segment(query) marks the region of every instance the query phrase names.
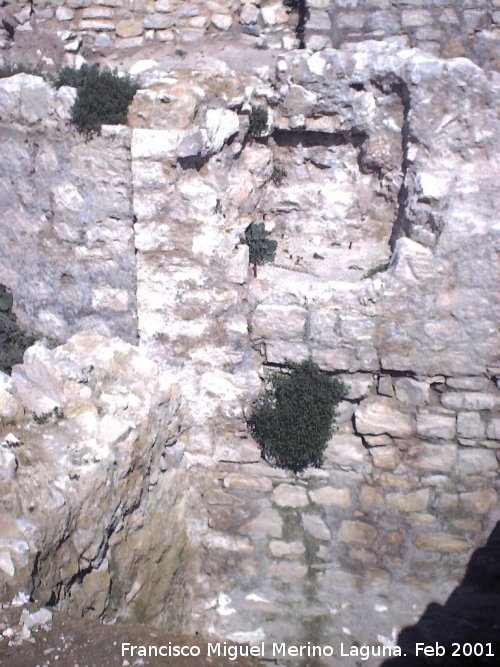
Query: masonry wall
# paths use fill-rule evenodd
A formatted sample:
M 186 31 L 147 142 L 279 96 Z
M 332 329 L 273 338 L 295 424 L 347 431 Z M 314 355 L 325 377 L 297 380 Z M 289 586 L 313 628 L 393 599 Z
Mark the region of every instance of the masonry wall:
M 368 0 L 331 0 L 332 32 L 332 46 L 338 47 L 348 42 L 370 39 L 382 39 L 392 36 L 406 36 L 409 46 L 416 47 L 443 57 L 468 57 L 482 65 L 496 69 L 500 66 L 499 32 L 500 22 L 500 2 L 496 0 L 465 0 L 458 2 L 451 2 L 447 0 L 401 0 L 397 2 Z

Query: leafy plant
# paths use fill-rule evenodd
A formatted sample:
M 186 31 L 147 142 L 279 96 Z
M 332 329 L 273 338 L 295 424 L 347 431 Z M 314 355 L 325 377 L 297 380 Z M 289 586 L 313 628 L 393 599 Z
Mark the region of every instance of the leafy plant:
M 35 338 L 19 328 L 15 314 L 12 311 L 13 300 L 12 295 L 3 285 L 0 285 L 0 371 L 10 374 L 15 364 L 22 363 L 24 351 L 35 342 Z
M 253 268 L 254 277 L 257 277 L 257 266 L 267 262 L 271 262 L 274 260 L 277 247 L 277 241 L 268 238 L 271 234 L 265 230 L 264 223 L 259 223 L 253 222 L 246 228 L 244 241 L 249 247 L 249 261 Z
M 261 106 L 252 107 L 252 109 L 249 118 L 249 131 L 252 136 L 257 137 L 261 136 L 266 130 L 268 125 L 268 112 L 266 108 Z
M 279 187 L 283 184 L 284 180 L 288 175 L 286 169 L 278 165 L 273 166 L 273 171 L 271 175 L 271 179 L 275 186 Z
M 59 87 L 63 85 L 69 85 L 77 88 L 78 94 L 72 110 L 71 121 L 80 133 L 85 135 L 88 140 L 96 134 L 100 134 L 102 124 L 126 124 L 128 108 L 139 86 L 128 76 L 121 77 L 110 70 L 100 70 L 96 64 L 91 66 L 83 65 L 78 71 L 67 67 L 62 70 L 56 84 Z
M 343 382 L 324 373 L 320 369 L 311 359 L 301 363 L 287 362 L 287 372 L 276 372 L 271 375 L 269 388 L 255 403 L 249 425 L 251 433 L 261 447 L 263 456 L 268 461 L 277 466 L 299 472 L 310 466 L 320 467 L 323 463 L 325 446 L 331 435 L 335 419 L 337 415 L 336 407 L 347 393 L 347 387 Z

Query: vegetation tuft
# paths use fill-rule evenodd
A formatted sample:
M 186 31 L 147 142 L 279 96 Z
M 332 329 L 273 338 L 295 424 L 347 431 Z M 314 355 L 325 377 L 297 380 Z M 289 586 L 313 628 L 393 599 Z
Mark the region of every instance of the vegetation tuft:
M 0 284 L 0 371 L 5 373 L 10 374 L 14 365 L 22 363 L 24 351 L 34 343 L 36 339 L 19 328 L 16 318 L 12 310 L 13 301 L 12 296 L 4 286 Z
M 277 245 L 277 241 L 268 238 L 271 234 L 265 230 L 264 223 L 259 223 L 253 222 L 246 228 L 244 241 L 249 247 L 249 261 L 253 268 L 254 277 L 257 277 L 257 266 L 266 262 L 270 262 L 274 261 Z
M 255 402 L 252 415 L 249 421 L 249 429 L 261 448 L 264 459 L 274 465 L 291 470 L 296 473 L 310 466 L 320 467 L 323 463 L 325 446 L 331 435 L 337 414 L 336 408 L 347 392 L 347 387 L 343 382 L 326 374 L 310 359 L 301 363 L 287 362 L 287 372 L 276 372 L 271 375 L 268 390 Z
M 63 85 L 76 86 L 78 93 L 77 98 L 73 107 L 71 121 L 78 131 L 83 134 L 89 139 L 100 133 L 102 124 L 126 124 L 129 105 L 138 89 L 138 85 L 128 76 L 121 77 L 110 70 L 100 70 L 96 64 L 91 66 L 84 65 L 79 69 L 63 68 L 56 83 L 57 88 Z
M 42 77 L 47 78 L 47 76 L 41 69 L 38 65 L 34 66 L 26 64 L 18 63 L 14 64 L 6 63 L 0 67 L 0 78 L 7 78 L 15 75 L 20 73 L 24 73 Z
M 270 178 L 276 187 L 280 187 L 288 175 L 286 169 L 278 165 L 274 165 L 272 173 Z
M 261 106 L 253 107 L 252 108 L 249 118 L 249 131 L 252 137 L 260 137 L 267 130 L 268 122 L 268 112 L 266 108 Z

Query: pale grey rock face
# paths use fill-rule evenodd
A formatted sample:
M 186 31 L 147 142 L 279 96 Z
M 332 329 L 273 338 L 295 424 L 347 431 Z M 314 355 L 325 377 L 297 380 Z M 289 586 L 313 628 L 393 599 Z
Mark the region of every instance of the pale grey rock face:
M 178 388 L 162 379 L 153 363 L 126 342 L 80 333 L 63 346 L 51 351 L 38 344 L 27 351 L 24 363 L 11 378 L 13 389 L 26 414 L 1 432 L 0 471 L 2 478 L 2 537 L 0 595 L 9 599 L 20 590 L 26 591 L 43 604 L 59 600 L 60 608 L 72 613 L 83 608 L 96 618 L 128 608 L 126 603 L 143 596 L 153 601 L 152 616 L 162 613 L 164 595 L 179 558 L 185 539 L 184 509 L 172 501 L 184 488 L 183 464 L 179 459 L 167 468 L 163 463 L 180 427 L 181 419 Z M 169 511 L 158 515 L 153 520 L 158 531 L 172 530 L 173 539 L 166 545 L 152 534 L 148 536 L 148 552 L 164 559 L 165 567 L 158 579 L 147 570 L 145 553 L 137 559 L 145 517 L 155 503 L 170 503 Z M 25 622 L 30 627 L 49 621 L 46 610 L 41 610 Z M 111 581 L 117 585 L 115 605 L 110 605 Z M 125 571 L 134 574 L 134 582 L 121 577 Z

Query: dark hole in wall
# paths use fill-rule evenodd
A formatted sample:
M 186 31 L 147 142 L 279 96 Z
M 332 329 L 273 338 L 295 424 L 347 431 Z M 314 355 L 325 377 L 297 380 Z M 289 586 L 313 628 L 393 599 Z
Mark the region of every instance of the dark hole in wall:
M 346 145 L 349 144 L 357 148 L 367 139 L 365 133 L 347 132 L 333 133 L 317 131 L 299 130 L 274 130 L 272 136 L 278 146 L 283 147 L 296 147 L 300 145 L 304 147 L 314 147 L 321 146 L 326 147 Z

